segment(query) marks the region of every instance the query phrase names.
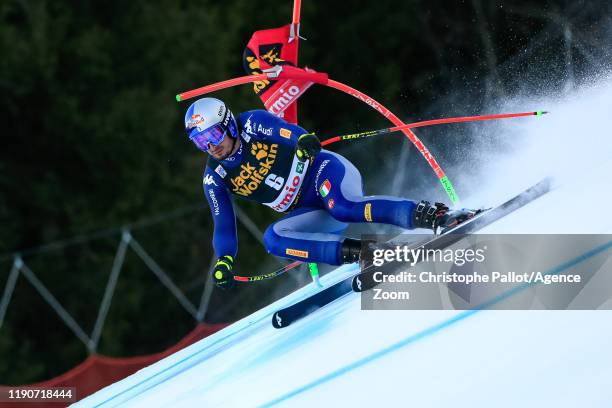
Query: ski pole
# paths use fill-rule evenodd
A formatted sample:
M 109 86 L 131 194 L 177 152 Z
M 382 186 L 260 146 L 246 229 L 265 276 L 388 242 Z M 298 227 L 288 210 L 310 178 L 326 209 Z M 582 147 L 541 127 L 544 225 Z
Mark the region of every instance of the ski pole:
M 300 266 L 303 263 L 299 261 L 295 261 L 287 265 L 272 272 L 251 276 L 234 276 L 234 281 L 245 282 L 251 282 L 264 280 L 271 279 L 296 268 Z
M 245 282 L 252 282 L 271 279 L 296 268 L 303 264 L 301 261 L 295 261 L 291 263 L 272 272 L 267 273 L 258 275 L 250 276 L 234 276 L 234 281 Z M 308 263 L 308 266 L 311 277 L 317 286 L 323 287 L 319 280 L 319 272 L 318 267 L 316 263 Z
M 404 125 L 387 128 L 337 136 L 328 139 L 321 142 L 321 145 L 324 146 L 344 140 L 350 140 L 359 139 L 386 134 L 409 129 L 434 125 L 454 123 L 469 122 L 493 120 L 499 119 L 532 116 L 540 116 L 547 113 L 547 111 L 534 111 L 530 112 L 501 114 L 474 116 L 464 117 L 447 118 L 424 121 L 416 122 Z

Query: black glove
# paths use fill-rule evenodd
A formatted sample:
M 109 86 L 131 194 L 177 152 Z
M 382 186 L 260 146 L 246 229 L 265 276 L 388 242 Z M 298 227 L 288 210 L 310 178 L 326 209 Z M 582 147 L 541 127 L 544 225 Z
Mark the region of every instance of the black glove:
M 313 133 L 308 133 L 302 135 L 298 138 L 296 152 L 297 157 L 301 162 L 305 162 L 305 161 L 315 157 L 321 150 L 321 144 L 317 136 Z
M 225 290 L 233 287 L 235 283 L 234 280 L 234 275 L 232 271 L 233 267 L 233 257 L 227 255 L 219 258 L 216 263 L 214 268 L 213 275 L 214 281 L 217 287 Z

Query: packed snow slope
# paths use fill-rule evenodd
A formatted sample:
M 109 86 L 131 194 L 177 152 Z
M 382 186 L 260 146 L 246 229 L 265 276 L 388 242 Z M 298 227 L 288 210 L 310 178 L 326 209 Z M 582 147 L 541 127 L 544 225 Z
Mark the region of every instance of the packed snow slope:
M 543 406 L 568 407 L 612 407 L 612 323 L 612 311 L 361 311 L 359 294 L 350 294 L 286 328 L 278 331 L 271 326 L 271 313 L 318 290 L 311 284 L 209 337 L 75 404 L 79 407 L 150 407 L 339 406 L 492 407 Z M 566 98 L 562 103 L 538 100 L 534 109 L 547 108 L 553 112 L 545 117 L 499 123 L 499 130 L 518 140 L 513 153 L 491 154 L 478 182 L 478 192 L 464 198 L 464 206 L 501 202 L 548 174 L 556 177 L 554 190 L 481 231 L 488 233 L 612 233 L 612 219 L 607 208 L 612 199 L 612 140 L 609 136 L 612 123 L 612 85 L 604 81 L 597 86 Z M 358 270 L 351 264 L 321 278 L 326 286 Z M 607 249 L 605 270 L 612 272 L 612 250 Z M 536 101 L 519 101 L 527 110 Z

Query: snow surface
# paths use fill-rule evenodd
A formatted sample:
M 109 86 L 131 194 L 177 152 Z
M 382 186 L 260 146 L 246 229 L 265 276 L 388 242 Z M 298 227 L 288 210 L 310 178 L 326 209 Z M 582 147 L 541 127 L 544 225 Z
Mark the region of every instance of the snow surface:
M 118 382 L 75 404 L 79 407 L 168 407 L 319 406 L 512 407 L 522 406 L 589 407 L 612 407 L 612 311 L 592 311 L 361 311 L 359 294 L 350 294 L 286 328 L 278 330 L 270 325 L 273 311 L 317 291 L 311 284 L 213 335 Z M 504 153 L 492 158 L 480 183 L 480 193 L 463 199 L 465 204 L 501 202 L 548 174 L 556 178 L 554 190 L 481 231 L 488 233 L 612 233 L 612 219 L 605 209 L 612 200 L 612 140 L 609 136 L 612 125 L 612 84 L 604 81 L 559 102 L 538 100 L 536 108 L 545 107 L 553 112 L 548 116 L 500 124 L 500 131 L 523 135 L 513 154 Z M 356 271 L 356 266 L 347 265 L 321 278 L 327 286 Z M 608 249 L 608 270 L 612 270 L 612 260 Z

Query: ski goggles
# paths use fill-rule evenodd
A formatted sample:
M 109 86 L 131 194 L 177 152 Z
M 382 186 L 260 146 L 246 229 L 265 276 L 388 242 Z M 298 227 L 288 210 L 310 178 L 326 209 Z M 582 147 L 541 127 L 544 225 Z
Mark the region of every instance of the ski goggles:
M 229 131 L 231 135 L 235 137 L 237 131 L 235 123 L 231 116 L 229 117 L 227 129 L 221 122 L 204 130 L 200 130 L 197 126 L 191 129 L 189 133 L 189 138 L 198 148 L 204 152 L 207 152 L 210 144 L 217 146 L 223 142 L 228 131 Z
M 210 144 L 216 146 L 223 142 L 227 131 L 220 123 L 202 131 L 198 131 L 195 127 L 190 134 L 189 139 L 201 150 L 205 152 L 208 151 Z

